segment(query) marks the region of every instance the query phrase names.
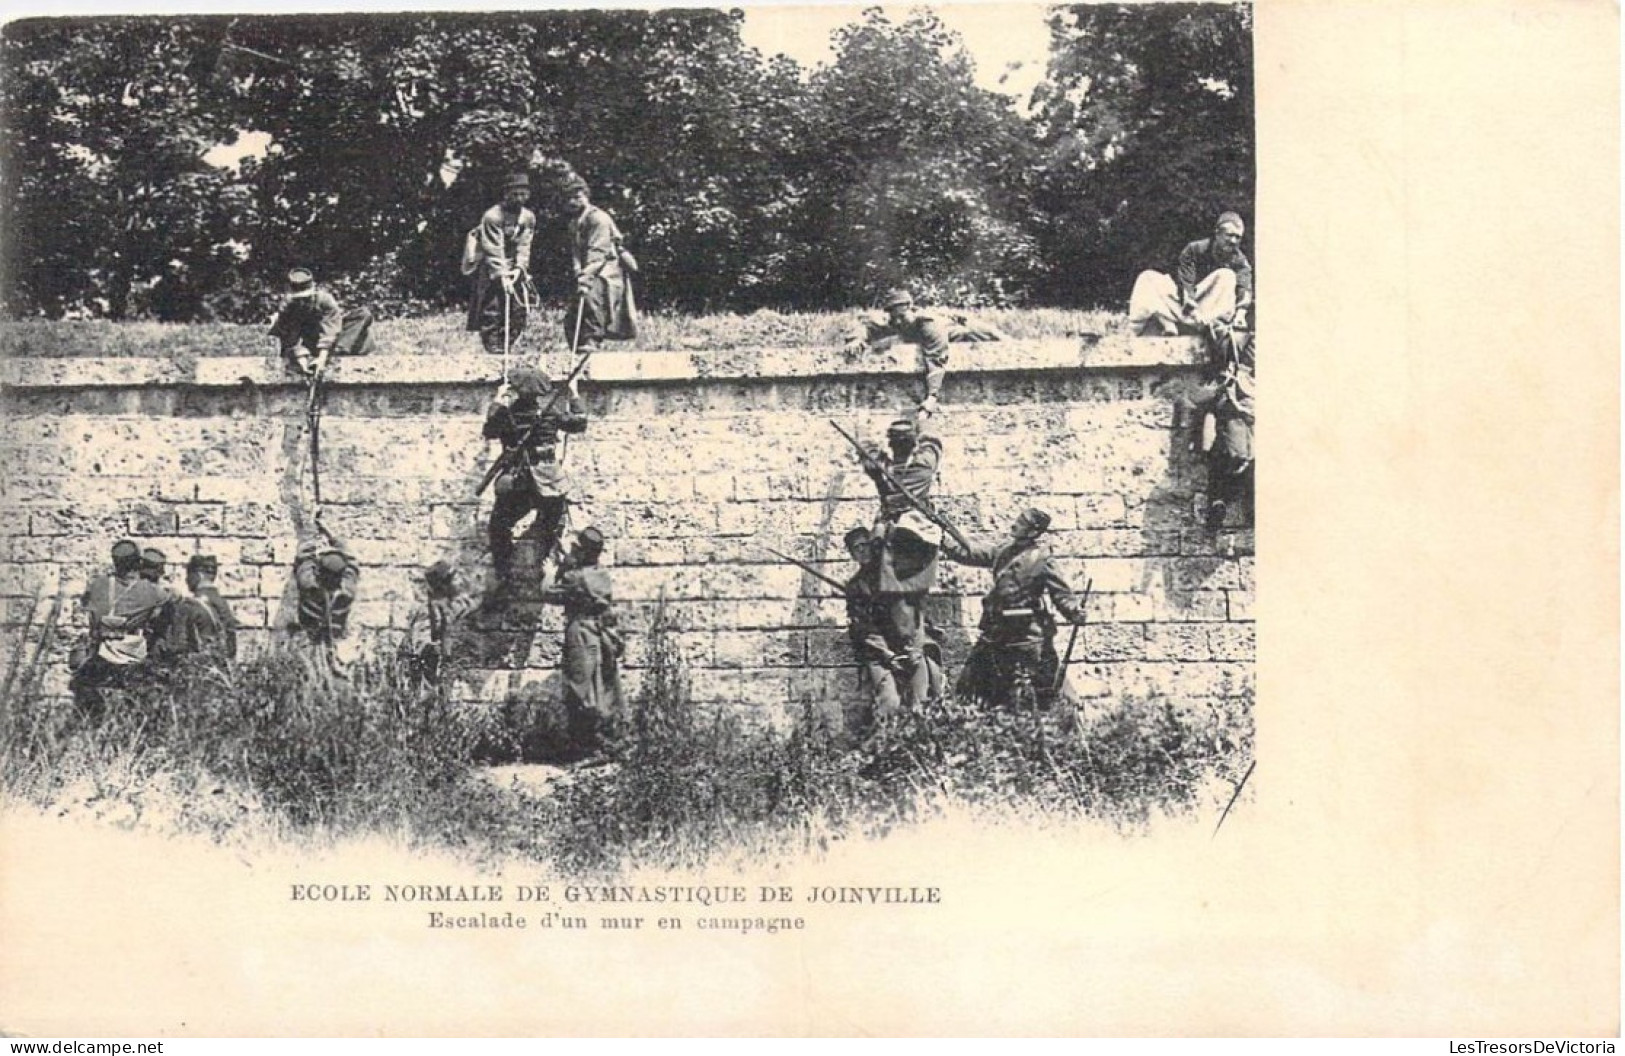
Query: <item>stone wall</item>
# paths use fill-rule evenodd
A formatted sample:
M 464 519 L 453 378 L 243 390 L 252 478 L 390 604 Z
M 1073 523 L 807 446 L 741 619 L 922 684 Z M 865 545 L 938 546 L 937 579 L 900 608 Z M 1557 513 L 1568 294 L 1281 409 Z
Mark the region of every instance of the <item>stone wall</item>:
M 600 353 L 583 388 L 591 419 L 587 434 L 571 439 L 567 460 L 586 498 L 573 523 L 599 525 L 632 632 L 627 673 L 635 685 L 643 656 L 637 631 L 663 593 L 693 672 L 695 699 L 786 714 L 807 700 L 834 708 L 857 693 L 838 603 L 816 579 L 764 552 L 772 546 L 846 575 L 841 534 L 873 519 L 873 490 L 828 420 L 873 439 L 915 398 L 914 350 L 906 346 L 858 361 L 837 349 Z M 940 507 L 973 539 L 1005 532 L 1022 507 L 1038 504 L 1055 517 L 1051 543 L 1073 583 L 1094 582 L 1076 681 L 1101 698 L 1202 703 L 1251 693 L 1254 655 L 1252 532 L 1202 532 L 1191 510 L 1204 476 L 1175 427 L 1172 395 L 1195 376 L 1192 341 L 1111 338 L 957 346 L 936 429 L 945 442 Z M 175 566 L 199 550 L 220 557 L 222 585 L 256 649 L 269 640 L 311 494 L 302 389 L 271 359 L 81 359 L 14 359 L 0 364 L 7 413 L 0 438 L 3 619 L 13 628 L 60 593 L 71 600 L 105 563 L 109 543 L 126 534 L 166 550 Z M 355 621 L 379 647 L 399 636 L 421 596 L 415 573 L 435 558 L 452 558 L 478 586 L 488 564 L 477 484 L 491 454 L 478 432 L 500 364 L 487 356 L 345 359 L 334 364 L 321 431 L 324 523 L 348 539 L 365 567 Z M 549 678 L 558 653 L 558 615 L 522 599 L 474 634 L 477 669 L 460 694 L 489 700 L 527 694 Z M 973 634 L 988 573 L 946 564 L 928 611 L 950 634 L 948 665 L 955 670 Z

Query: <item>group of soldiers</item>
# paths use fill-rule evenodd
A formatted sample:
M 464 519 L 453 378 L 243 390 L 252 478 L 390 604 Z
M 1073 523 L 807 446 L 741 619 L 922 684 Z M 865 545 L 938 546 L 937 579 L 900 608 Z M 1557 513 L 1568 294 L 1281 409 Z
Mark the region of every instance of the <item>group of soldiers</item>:
M 452 565 L 438 561 L 422 574 L 427 601 L 410 625 L 402 653 L 420 684 L 440 684 L 454 627 L 472 614 L 505 607 L 518 582 L 515 530 L 528 516 L 541 556 L 541 601 L 564 608 L 563 678 L 573 740 L 591 757 L 612 750 L 615 718 L 623 709 L 618 666 L 624 651 L 600 529 L 589 526 L 569 537 L 570 511 L 579 501 L 565 467 L 569 439 L 589 426 L 577 379 L 600 342 L 636 336 L 636 311 L 629 276 L 638 267 L 612 217 L 592 204 L 586 182 L 574 178 L 565 189 L 577 294 L 565 318 L 566 339 L 577 359 L 568 377 L 555 381 L 532 365 L 509 366 L 509 356 L 536 302 L 528 264 L 536 225 L 525 174 L 511 177 L 465 241 L 462 270 L 471 280 L 467 325 L 487 352 L 503 355 L 503 381 L 488 409 L 482 435 L 502 447 L 477 490 L 495 489 L 487 530 L 494 575 L 480 594 L 464 590 Z M 940 558 L 991 571 L 976 642 L 954 686 L 958 699 L 997 706 L 1045 708 L 1060 695 L 1077 630 L 1085 622 L 1088 592 L 1074 593 L 1044 541 L 1052 520 L 1041 508 L 1025 509 L 1002 542 L 973 544 L 934 507 L 944 445 L 932 430 L 953 342 L 999 340 L 1003 335 L 957 314 L 917 307 L 907 290 L 889 291 L 878 314 L 859 319 L 847 337 L 851 353 L 904 342 L 918 347 L 923 378 L 917 406 L 889 426 L 884 447 L 845 435 L 879 498 L 875 521 L 846 532 L 844 546 L 855 567 L 842 581 L 782 554 L 836 589 L 844 600 L 851 646 L 866 688 L 864 707 L 853 721 L 860 736 L 889 715 L 944 698 L 940 632 L 925 619 L 925 601 L 937 580 Z M 1251 476 L 1252 374 L 1251 269 L 1239 248 L 1241 218 L 1227 212 L 1211 238 L 1190 244 L 1180 256 L 1177 280 L 1154 272 L 1142 273 L 1131 298 L 1131 323 L 1140 334 L 1200 334 L 1223 358 L 1204 395 L 1190 404 L 1202 412 L 1196 441 L 1210 457 L 1208 526 L 1216 528 Z M 76 659 L 74 693 L 90 706 L 103 688 L 129 682 L 135 673 L 187 653 L 234 655 L 236 624 L 213 582 L 219 563 L 203 554 L 188 563 L 189 598 L 162 586 L 162 556 L 123 540 L 114 547 L 112 572 L 93 581 L 83 600 L 91 621 L 86 655 Z M 318 483 L 315 529 L 301 538 L 278 625 L 307 647 L 313 661 L 339 674 L 348 661 L 349 624 L 361 570 L 349 548 L 321 525 Z M 300 268 L 289 274 L 290 293 L 272 329 L 290 366 L 317 387 L 330 354 L 363 354 L 371 350 L 371 314 L 362 309 L 347 313 Z M 1058 616 L 1075 627 L 1064 659 L 1057 648 Z M 312 462 L 320 461 L 312 420 Z

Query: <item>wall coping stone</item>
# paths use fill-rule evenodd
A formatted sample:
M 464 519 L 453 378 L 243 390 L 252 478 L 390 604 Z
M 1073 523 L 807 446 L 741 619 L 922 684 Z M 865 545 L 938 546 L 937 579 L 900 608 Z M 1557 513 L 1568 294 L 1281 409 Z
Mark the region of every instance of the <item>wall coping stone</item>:
M 911 375 L 919 373 L 917 347 L 900 343 L 884 351 L 849 354 L 839 347 L 817 346 L 704 351 L 604 350 L 595 355 L 584 376 L 595 384 L 614 386 L 691 381 L 738 381 L 838 377 Z M 287 373 L 279 356 L 259 357 L 200 357 L 188 360 L 153 357 L 19 357 L 0 359 L 0 385 L 15 389 L 232 388 L 246 383 L 262 387 L 303 387 L 303 380 Z M 1200 339 L 1189 337 L 1139 337 L 1118 331 L 1104 335 L 1075 338 L 953 343 L 949 372 L 957 375 L 1187 367 L 1203 362 Z M 335 386 L 422 386 L 495 384 L 501 377 L 501 357 L 480 353 L 336 358 L 329 364 L 328 383 Z M 568 369 L 564 351 L 558 351 L 549 365 L 556 376 Z

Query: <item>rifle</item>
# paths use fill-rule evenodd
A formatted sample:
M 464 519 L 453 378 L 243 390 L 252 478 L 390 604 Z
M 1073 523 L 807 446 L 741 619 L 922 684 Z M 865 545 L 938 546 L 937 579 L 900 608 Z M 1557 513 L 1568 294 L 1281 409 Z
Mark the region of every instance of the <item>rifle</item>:
M 927 505 L 917 496 L 906 488 L 848 432 L 836 422 L 830 421 L 831 425 L 854 447 L 865 465 L 873 468 L 885 481 L 905 498 L 913 508 L 952 537 L 966 551 L 975 550 L 967 539 L 945 518 Z
M 562 394 L 568 390 L 569 383 L 575 379 L 597 349 L 595 347 L 579 357 L 574 367 L 555 387 L 551 397 L 545 407 L 540 410 L 536 418 L 520 437 L 515 445 L 505 449 L 490 466 L 476 489 L 476 496 L 481 495 L 507 466 L 512 459 L 518 456 L 513 453 L 525 450 L 533 434 L 554 408 Z
M 845 584 L 826 575 L 810 565 L 796 558 L 778 551 L 770 547 L 763 547 L 766 551 L 777 557 L 792 563 L 811 575 L 837 590 L 844 597 L 850 594 Z
M 309 378 L 306 413 L 307 423 L 310 439 L 312 480 L 315 506 L 318 510 L 322 504 L 320 484 L 320 444 L 319 437 L 321 402 L 321 383 L 322 369 L 326 366 L 324 354 Z
M 1072 626 L 1066 651 L 1057 669 L 1055 680 L 1052 686 L 1051 693 L 1058 693 L 1065 681 L 1065 675 L 1072 657 L 1077 638 L 1087 619 L 1087 606 L 1092 589 L 1092 579 L 1086 579 L 1080 610 L 1085 620 Z

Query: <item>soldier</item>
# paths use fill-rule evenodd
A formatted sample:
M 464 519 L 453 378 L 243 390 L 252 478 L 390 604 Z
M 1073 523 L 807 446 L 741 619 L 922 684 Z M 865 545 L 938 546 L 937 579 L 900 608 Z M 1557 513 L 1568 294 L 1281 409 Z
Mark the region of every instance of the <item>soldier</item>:
M 1057 624 L 1045 604 L 1046 596 L 1069 622 L 1081 625 L 1085 616 L 1067 583 L 1056 569 L 1049 549 L 1038 540 L 1051 524 L 1047 512 L 1030 508 L 1018 517 L 1008 544 L 966 550 L 950 538 L 945 551 L 956 562 L 993 570 L 994 584 L 983 600 L 979 637 L 961 673 L 955 689 L 962 699 L 1015 707 L 1026 700 L 1047 708 L 1051 700 L 1059 661 L 1054 645 Z
M 165 639 L 165 652 L 171 656 L 204 655 L 223 660 L 235 659 L 238 624 L 230 607 L 215 585 L 219 562 L 213 555 L 195 554 L 187 562 L 186 583 L 191 596 L 176 598 Z
M 157 611 L 147 623 L 145 630 L 148 646 L 148 658 L 152 661 L 162 662 L 169 658 L 167 641 L 170 623 L 174 614 L 173 601 Z M 161 586 L 167 575 L 167 555 L 157 548 L 149 547 L 142 549 L 138 574 L 144 581 Z
M 885 348 L 899 340 L 919 347 L 924 378 L 924 395 L 919 405 L 919 412 L 927 416 L 936 412 L 949 358 L 949 342 L 954 341 L 978 341 L 1001 340 L 1003 335 L 993 328 L 975 325 L 961 315 L 940 310 L 920 311 L 916 309 L 912 295 L 900 288 L 887 293 L 883 306 L 886 314 L 882 317 L 871 316 L 860 319 L 849 333 L 845 349 L 851 354 Z
M 119 540 L 111 550 L 113 573 L 92 579 L 80 601 L 90 623 L 86 641 L 75 649 L 70 661 L 74 669 L 69 685 L 78 707 L 88 718 L 97 719 L 105 712 L 105 690 L 127 686 L 148 660 L 147 628 L 169 604 L 173 596 L 163 586 L 141 575 L 141 550 L 130 540 Z
M 1239 247 L 1245 227 L 1240 216 L 1232 212 L 1220 214 L 1212 237 L 1191 242 L 1180 252 L 1176 280 L 1161 272 L 1146 270 L 1137 277 L 1130 299 L 1129 320 L 1135 334 L 1163 336 L 1200 333 L 1207 324 L 1217 320 L 1229 320 L 1251 302 L 1253 279 L 1250 263 Z
M 886 644 L 895 655 L 907 688 L 902 691 L 903 703 L 912 707 L 924 702 L 929 697 L 929 672 L 924 661 L 923 599 L 934 584 L 942 532 L 939 526 L 920 512 L 898 489 L 899 485 L 928 509 L 942 454 L 941 442 L 933 435 L 922 434 L 914 422 L 901 418 L 888 427 L 889 454 L 871 444 L 862 466 L 878 489 L 881 505 L 874 531 L 877 554 L 875 588 L 878 620 Z
M 353 660 L 354 646 L 348 632 L 348 622 L 357 594 L 360 566 L 343 541 L 320 530 L 301 540 L 295 555 L 291 585 L 294 595 L 293 619 L 283 625 L 311 648 L 313 655 L 329 667 L 343 666 Z
M 289 369 L 308 377 L 320 373 L 324 368 L 330 355 L 366 355 L 374 351 L 370 330 L 374 317 L 365 307 L 344 311 L 331 293 L 316 286 L 311 271 L 297 267 L 288 273 L 289 293 L 270 330 L 270 334 L 279 340 L 281 351 Z
M 525 207 L 531 193 L 527 174 L 511 175 L 504 186 L 503 200 L 486 211 L 471 236 L 475 249 L 472 262 L 465 257 L 465 272 L 473 276 L 466 330 L 479 333 L 486 353 L 506 354 L 528 323 L 527 303 L 518 294 L 527 278 L 536 222 L 535 212 Z
M 844 536 L 845 548 L 857 567 L 844 586 L 848 634 L 869 698 L 865 714 L 857 725 L 862 730 L 899 709 L 901 697 L 897 677 L 902 664 L 888 643 L 882 629 L 882 613 L 875 594 L 878 575 L 876 541 L 870 528 L 856 527 Z
M 559 566 L 554 585 L 543 593 L 542 602 L 563 606 L 566 621 L 562 662 L 571 741 L 591 755 L 599 755 L 607 750 L 613 726 L 624 705 L 617 668 L 625 645 L 617 629 L 610 576 L 598 563 L 604 547 L 604 537 L 596 528 L 588 527 L 578 534 L 567 557 Z
M 531 510 L 537 511 L 535 530 L 542 540 L 544 561 L 559 545 L 568 508 L 573 496 L 569 480 L 559 460 L 559 433 L 583 434 L 588 423 L 574 378 L 565 394 L 557 392 L 540 370 L 520 366 L 499 390 L 484 422 L 483 437 L 502 442 L 504 466 L 494 480 L 496 498 L 488 526 L 488 537 L 499 590 L 506 589 L 511 574 L 515 547 L 511 529 Z
M 1208 397 L 1198 403 L 1202 413 L 1197 449 L 1207 457 L 1208 491 L 1204 523 L 1208 532 L 1216 532 L 1223 526 L 1229 508 L 1234 505 L 1250 506 L 1254 474 L 1253 436 L 1255 416 L 1255 336 L 1252 332 L 1218 322 L 1207 329 L 1207 342 L 1220 374 L 1208 389 Z
M 478 599 L 461 591 L 456 569 L 442 559 L 424 570 L 423 577 L 428 596 L 426 606 L 414 614 L 409 624 L 402 652 L 412 680 L 418 687 L 438 685 L 450 650 L 450 638 L 457 625 L 479 606 Z
M 608 212 L 591 204 L 589 186 L 577 175 L 564 185 L 568 211 L 574 216 L 569 227 L 577 298 L 565 316 L 566 338 L 574 348 L 592 348 L 604 340 L 630 340 L 636 337 L 637 311 L 629 273 L 636 270 L 636 261 L 624 247 L 622 234 Z

